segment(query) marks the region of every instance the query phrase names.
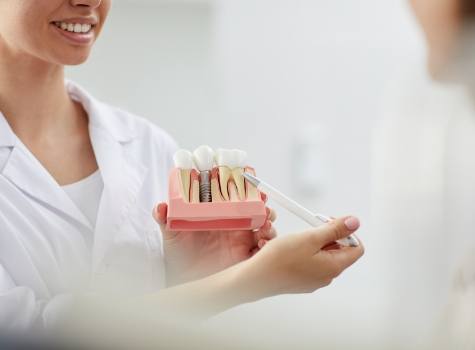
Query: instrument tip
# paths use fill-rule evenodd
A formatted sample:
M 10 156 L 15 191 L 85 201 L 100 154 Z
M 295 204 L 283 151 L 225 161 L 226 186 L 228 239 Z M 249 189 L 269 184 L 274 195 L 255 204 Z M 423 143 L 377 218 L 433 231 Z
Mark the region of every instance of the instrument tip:
M 256 177 L 251 174 L 247 173 L 244 173 L 243 175 L 246 180 L 250 182 L 250 183 L 256 187 L 260 184 L 260 180 Z

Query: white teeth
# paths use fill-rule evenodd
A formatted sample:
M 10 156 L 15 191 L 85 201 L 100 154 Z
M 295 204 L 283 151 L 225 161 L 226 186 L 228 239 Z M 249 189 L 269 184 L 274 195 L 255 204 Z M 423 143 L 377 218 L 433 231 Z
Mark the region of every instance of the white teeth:
M 242 168 L 243 168 L 247 166 L 247 159 L 248 157 L 246 152 L 241 150 L 235 149 L 233 151 L 235 159 L 236 159 L 237 167 Z
M 93 26 L 92 24 L 66 23 L 68 22 L 55 22 L 55 25 L 63 30 L 70 32 L 79 33 L 89 33 Z
M 232 170 L 232 174 L 238 193 L 240 200 L 245 200 L 246 196 L 245 187 L 245 180 L 243 176 L 244 170 L 247 164 L 247 153 L 241 150 L 233 150 L 234 156 L 237 166 Z
M 202 172 L 205 171 L 209 171 L 213 169 L 214 163 L 215 153 L 211 147 L 207 146 L 204 145 L 199 147 L 195 150 L 193 154 L 195 163 L 197 168 Z
M 191 152 L 187 150 L 182 149 L 177 151 L 174 156 L 174 162 L 176 167 L 182 169 L 192 169 L 193 167 L 193 156 Z
M 245 186 L 244 177 L 242 176 L 247 160 L 247 153 L 243 151 L 235 149 L 233 150 L 219 149 L 216 153 L 216 160 L 219 167 L 220 181 L 221 189 L 223 196 L 226 200 L 233 200 L 232 195 L 236 188 L 240 199 L 245 201 Z M 231 178 L 235 181 L 232 183 L 229 182 Z M 231 192 L 228 191 L 231 186 Z
M 244 168 L 247 164 L 246 165 L 247 159 L 247 153 L 243 151 L 235 149 L 233 150 L 221 149 L 216 150 L 216 161 L 218 166 L 228 166 L 231 170 L 237 168 Z
M 177 151 L 174 156 L 174 161 L 176 168 L 180 169 L 180 176 L 182 187 L 182 196 L 186 202 L 190 202 L 190 192 L 191 180 L 190 175 L 191 177 L 191 171 L 193 168 L 193 155 L 189 151 L 181 149 Z
M 216 152 L 216 161 L 218 166 L 223 167 L 221 166 L 226 166 L 232 169 L 237 166 L 236 162 L 235 161 L 235 155 L 233 151 L 233 150 L 222 149 L 218 149 Z

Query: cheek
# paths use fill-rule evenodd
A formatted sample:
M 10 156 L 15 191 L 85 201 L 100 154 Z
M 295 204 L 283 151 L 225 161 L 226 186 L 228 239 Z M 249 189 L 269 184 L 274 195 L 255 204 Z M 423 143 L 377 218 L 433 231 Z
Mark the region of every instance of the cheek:
M 97 33 L 99 35 L 102 31 L 106 23 L 112 4 L 112 1 L 108 0 L 104 1 L 103 0 L 101 6 L 99 10 L 99 14 L 101 22 L 100 27 Z
M 47 27 L 45 24 L 45 20 L 42 21 L 43 17 L 41 5 L 44 0 L 38 0 L 38 4 L 30 0 L 6 1 L 9 5 L 3 5 L 4 1 L 0 0 L 0 11 L 3 11 L 0 17 L 0 33 L 9 45 L 18 49 L 29 51 L 32 47 L 37 46 L 35 43 L 41 41 L 41 37 Z

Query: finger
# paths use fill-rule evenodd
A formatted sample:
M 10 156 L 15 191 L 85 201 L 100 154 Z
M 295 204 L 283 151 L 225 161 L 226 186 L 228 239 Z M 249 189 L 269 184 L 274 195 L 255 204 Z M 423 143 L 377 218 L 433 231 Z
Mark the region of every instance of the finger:
M 360 225 L 360 222 L 358 218 L 351 216 L 340 218 L 341 219 L 336 219 L 323 226 L 322 226 L 317 230 L 321 231 L 316 235 L 316 241 L 319 246 L 322 247 L 347 237 L 359 229 Z
M 267 237 L 269 233 L 269 232 L 272 228 L 272 225 L 270 221 L 268 219 L 263 226 L 258 230 L 255 232 L 254 233 L 254 240 L 256 245 L 260 239 L 263 239 Z
M 262 229 L 255 233 L 255 241 L 257 242 L 262 239 L 268 240 L 272 240 L 273 239 L 277 236 L 277 232 L 275 228 L 271 225 L 270 221 L 268 221 L 266 227 Z
M 266 207 L 267 217 L 267 219 L 271 221 L 271 222 L 275 222 L 275 221 L 277 217 L 277 216 L 276 212 L 272 209 L 268 207 Z
M 258 248 L 260 249 L 264 248 L 264 247 L 268 242 L 267 240 L 261 239 L 263 240 L 259 240 L 258 244 Z
M 300 234 L 294 239 L 298 239 L 300 244 L 307 247 L 312 251 L 316 252 L 324 247 L 350 235 L 356 231 L 359 227 L 359 220 L 354 217 L 347 217 L 345 218 L 337 219 L 319 227 Z
M 260 249 L 257 247 L 253 249 L 252 249 L 250 253 L 251 253 L 251 256 L 253 256 L 258 253 Z
M 261 192 L 260 193 L 262 201 L 266 203 L 268 201 L 268 197 L 265 193 Z
M 340 249 L 342 248 L 342 244 L 341 246 L 340 244 L 336 242 L 333 242 L 329 244 L 323 247 L 322 246 L 322 250 L 335 250 Z
M 277 231 L 273 226 L 270 231 L 268 233 L 264 239 L 272 240 L 273 239 L 277 237 Z
M 343 247 L 339 249 L 333 250 L 328 250 L 322 251 L 318 254 L 326 255 L 333 260 L 334 264 L 338 267 L 340 273 L 347 268 L 352 265 L 364 255 L 364 247 L 361 241 L 359 247 Z
M 166 203 L 160 203 L 154 208 L 153 215 L 154 218 L 160 226 L 165 226 L 167 222 L 167 215 L 168 207 Z

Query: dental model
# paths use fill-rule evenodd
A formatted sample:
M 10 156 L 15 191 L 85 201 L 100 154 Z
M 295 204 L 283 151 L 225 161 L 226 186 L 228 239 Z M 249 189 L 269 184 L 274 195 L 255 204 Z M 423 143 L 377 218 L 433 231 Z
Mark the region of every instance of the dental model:
M 211 177 L 211 190 L 212 202 L 222 202 L 225 200 L 224 199 L 221 193 L 219 181 L 219 171 L 216 167 L 212 170 Z
M 226 200 L 236 201 L 241 200 L 241 201 L 246 199 L 245 181 L 243 175 L 246 166 L 247 158 L 247 153 L 238 149 L 233 150 L 219 149 L 216 153 L 216 160 L 219 170 L 220 185 L 223 196 Z
M 200 172 L 200 202 L 212 202 L 211 189 L 211 172 L 214 165 L 214 161 L 215 153 L 211 147 L 207 146 L 201 146 L 195 150 L 193 154 L 196 166 Z
M 193 157 L 192 153 L 187 150 L 182 149 L 176 152 L 173 158 L 174 158 L 175 167 L 180 169 L 180 179 L 182 184 L 181 189 L 182 187 L 182 195 L 186 202 L 190 202 L 190 195 L 191 173 L 192 169 L 194 168 Z
M 243 177 L 245 173 L 255 175 L 254 169 L 247 165 L 247 155 L 245 151 L 219 149 L 216 153 L 208 146 L 200 146 L 192 153 L 185 150 L 178 151 L 174 156 L 175 168 L 170 172 L 169 193 L 169 202 L 167 228 L 173 231 L 235 230 L 252 230 L 260 228 L 265 223 L 267 216 L 265 204 L 259 191 Z

